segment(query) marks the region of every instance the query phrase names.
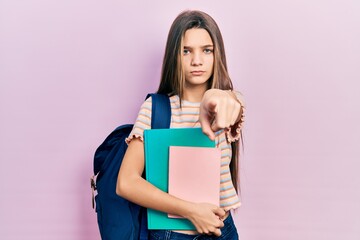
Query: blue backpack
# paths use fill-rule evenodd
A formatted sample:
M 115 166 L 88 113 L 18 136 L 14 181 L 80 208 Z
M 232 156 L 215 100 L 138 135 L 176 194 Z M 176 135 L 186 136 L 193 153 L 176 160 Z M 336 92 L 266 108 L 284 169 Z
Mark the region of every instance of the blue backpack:
M 116 185 L 118 173 L 122 160 L 127 148 L 125 140 L 129 135 L 133 127 L 132 123 L 117 127 L 104 141 L 96 150 L 94 158 L 94 177 L 91 178 L 91 186 L 93 190 L 93 209 L 95 199 L 98 224 L 102 240 L 147 240 L 148 236 L 146 212 L 146 209 L 121 197 L 116 194 Z M 155 94 L 148 94 L 147 98 L 152 96 L 152 116 L 151 129 L 170 128 L 171 111 L 169 99 L 167 95 Z M 98 192 L 94 199 L 95 189 Z

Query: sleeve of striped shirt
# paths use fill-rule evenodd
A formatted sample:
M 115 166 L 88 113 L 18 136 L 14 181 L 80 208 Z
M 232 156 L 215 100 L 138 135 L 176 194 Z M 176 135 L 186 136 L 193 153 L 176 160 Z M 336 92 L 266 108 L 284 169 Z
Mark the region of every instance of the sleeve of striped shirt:
M 143 136 L 144 130 L 152 128 L 151 127 L 151 115 L 152 101 L 150 96 L 142 105 L 140 109 L 139 113 L 133 128 L 131 132 L 125 141 L 128 145 L 130 143 L 132 139 L 137 138 L 143 141 Z

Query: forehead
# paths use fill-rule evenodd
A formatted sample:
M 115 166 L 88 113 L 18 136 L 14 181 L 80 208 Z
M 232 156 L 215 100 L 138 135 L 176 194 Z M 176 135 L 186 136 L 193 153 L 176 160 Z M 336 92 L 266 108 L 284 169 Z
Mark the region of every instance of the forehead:
M 183 40 L 184 46 L 195 47 L 209 45 L 213 45 L 213 42 L 209 34 L 205 29 L 199 28 L 191 28 L 193 29 L 189 29 L 185 32 Z

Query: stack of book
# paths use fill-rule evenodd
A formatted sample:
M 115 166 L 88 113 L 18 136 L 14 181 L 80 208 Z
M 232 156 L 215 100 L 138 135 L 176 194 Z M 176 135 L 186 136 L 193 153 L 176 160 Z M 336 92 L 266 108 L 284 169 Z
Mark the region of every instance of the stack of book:
M 200 128 L 179 128 L 177 129 L 157 129 L 144 131 L 145 159 L 146 179 L 156 187 L 172 195 L 185 200 L 195 202 L 206 202 L 219 206 L 219 195 L 221 154 L 220 149 L 215 147 L 215 142 L 211 140 L 203 134 Z M 148 229 L 192 230 L 196 229 L 189 220 L 152 209 L 148 209 Z

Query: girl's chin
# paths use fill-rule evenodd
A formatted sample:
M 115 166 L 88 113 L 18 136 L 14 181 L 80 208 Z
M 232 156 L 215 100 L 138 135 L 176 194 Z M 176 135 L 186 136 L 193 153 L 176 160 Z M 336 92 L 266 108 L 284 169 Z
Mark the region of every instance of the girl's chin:
M 190 85 L 203 85 L 207 83 L 208 79 L 207 79 L 203 77 L 193 77 L 188 80 L 186 80 L 186 84 L 187 83 Z
M 198 81 L 187 81 L 186 83 L 186 87 L 203 87 L 201 86 L 207 87 L 208 83 L 207 85 L 207 81 L 200 81 L 202 82 Z

